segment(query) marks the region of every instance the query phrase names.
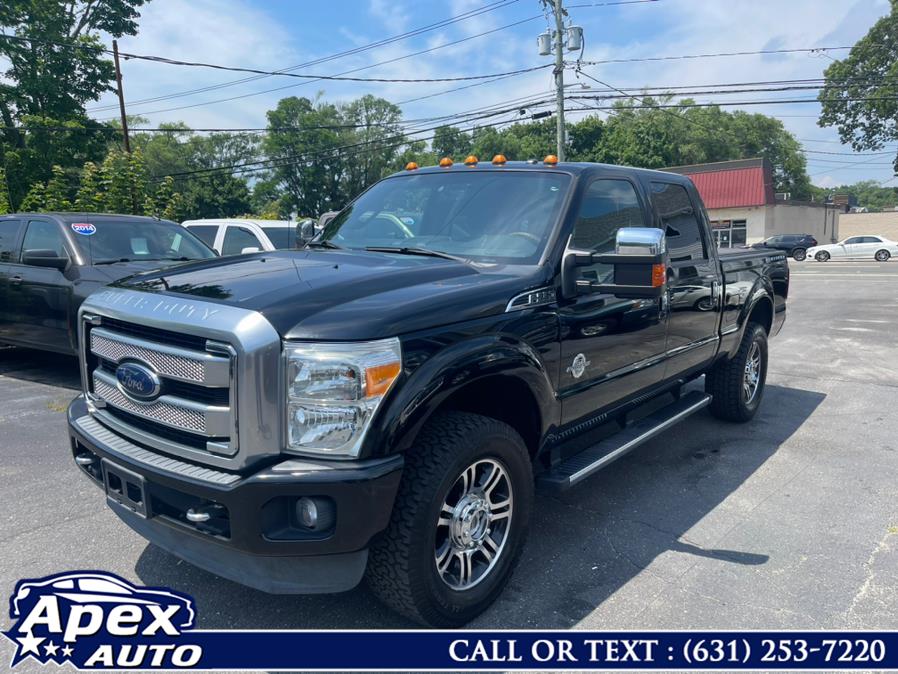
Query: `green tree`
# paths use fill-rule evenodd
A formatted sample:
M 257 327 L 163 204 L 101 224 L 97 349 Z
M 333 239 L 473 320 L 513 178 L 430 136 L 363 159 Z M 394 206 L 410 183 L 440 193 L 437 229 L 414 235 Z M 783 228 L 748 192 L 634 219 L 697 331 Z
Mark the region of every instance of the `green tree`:
M 6 214 L 10 212 L 10 205 L 8 197 L 8 188 L 6 178 L 6 171 L 0 166 L 0 215 Z
M 343 189 L 347 158 L 352 150 L 338 150 L 341 146 L 351 144 L 352 136 L 339 128 L 345 124 L 338 106 L 302 97 L 290 97 L 281 100 L 275 109 L 267 113 L 269 130 L 262 142 L 263 152 L 274 165 L 266 177 L 270 182 L 269 193 L 273 190 L 278 194 L 281 217 L 288 216 L 293 212 L 314 215 L 343 206 L 348 198 Z
M 69 199 L 69 178 L 64 170 L 58 165 L 52 166 L 52 176 L 46 185 L 43 208 L 48 211 L 67 211 L 71 209 L 71 203 Z
M 45 210 L 46 196 L 46 185 L 42 182 L 35 182 L 22 200 L 18 209 L 15 209 L 25 212 L 39 212 Z
M 831 63 L 824 72 L 825 85 L 817 97 L 822 105 L 819 125 L 823 127 L 836 127 L 843 142 L 851 145 L 856 151 L 881 149 L 885 143 L 898 139 L 898 0 L 890 0 L 891 8 L 890 13 L 876 22 L 866 35 L 854 45 L 846 58 Z M 898 171 L 898 156 L 894 165 Z
M 449 125 L 438 126 L 434 131 L 434 136 L 431 142 L 432 150 L 438 158 L 449 157 L 456 161 L 463 161 L 466 156 L 471 153 L 472 148 L 470 135 L 459 128 Z
M 780 121 L 764 115 L 741 112 L 728 113 L 715 106 L 693 108 L 691 99 L 680 100 L 681 107 L 659 107 L 671 105 L 672 96 L 646 97 L 636 101 L 619 102 L 605 121 L 590 116 L 569 126 L 569 154 L 572 160 L 602 162 L 649 168 L 662 168 L 682 165 L 758 157 L 765 157 L 773 165 L 775 190 L 793 193 L 793 198 L 803 199 L 811 196 L 811 186 L 806 171 L 806 162 L 799 143 L 785 128 Z
M 17 208 L 33 182 L 51 180 L 53 164 L 68 169 L 80 167 L 85 161 L 99 159 L 117 132 L 111 127 L 87 118 L 84 109 L 85 103 L 96 100 L 110 88 L 113 72 L 111 60 L 104 53 L 100 33 L 115 37 L 137 34 L 138 10 L 147 0 L 2 0 L 0 9 L 0 58 L 7 66 L 0 81 L 0 120 L 5 128 L 0 135 L 0 160 L 6 165 L 12 208 Z
M 401 111 L 398 107 L 387 101 L 369 94 L 350 102 L 340 111 L 344 124 L 356 126 L 343 136 L 351 141 L 346 145 L 359 145 L 358 149 L 348 147 L 347 151 L 352 153 L 352 159 L 346 162 L 343 188 L 343 192 L 351 197 L 359 193 L 368 186 L 385 176 L 391 171 L 404 139 L 400 125 Z
M 98 212 L 102 211 L 103 201 L 103 195 L 101 185 L 99 168 L 94 162 L 86 162 L 80 175 L 80 184 L 75 196 L 74 209 L 81 212 Z

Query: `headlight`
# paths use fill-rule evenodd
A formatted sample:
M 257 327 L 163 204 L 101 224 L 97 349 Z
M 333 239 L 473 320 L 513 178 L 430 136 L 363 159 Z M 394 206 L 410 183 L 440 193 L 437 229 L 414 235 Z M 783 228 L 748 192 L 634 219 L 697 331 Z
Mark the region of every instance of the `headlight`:
M 380 403 L 401 372 L 401 347 L 398 338 L 359 343 L 285 343 L 287 400 L 287 448 L 300 453 L 350 458 L 358 455 L 364 435 Z

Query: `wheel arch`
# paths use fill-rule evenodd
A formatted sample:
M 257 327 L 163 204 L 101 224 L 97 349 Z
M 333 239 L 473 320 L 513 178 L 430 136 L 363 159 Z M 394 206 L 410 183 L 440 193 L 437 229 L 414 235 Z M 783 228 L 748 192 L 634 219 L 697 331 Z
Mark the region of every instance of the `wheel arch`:
M 377 446 L 369 448 L 373 455 L 383 455 L 406 451 L 414 446 L 415 440 L 429 419 L 437 412 L 451 410 L 471 412 L 494 418 L 508 424 L 520 434 L 532 458 L 536 455 L 543 439 L 557 422 L 557 403 L 550 375 L 538 352 L 525 342 L 498 336 L 473 340 L 466 344 L 457 344 L 432 356 L 403 382 L 399 394 L 383 412 L 376 437 Z

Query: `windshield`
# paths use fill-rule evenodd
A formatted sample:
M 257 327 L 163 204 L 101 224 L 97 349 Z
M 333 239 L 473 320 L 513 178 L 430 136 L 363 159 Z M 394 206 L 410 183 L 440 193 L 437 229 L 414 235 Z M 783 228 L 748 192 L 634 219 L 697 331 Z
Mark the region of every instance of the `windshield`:
M 538 261 L 559 214 L 571 180 L 569 175 L 556 172 L 530 171 L 472 171 L 411 175 L 388 179 L 373 186 L 326 226 L 319 240 L 350 248 L 389 247 L 437 251 L 476 261 L 521 264 L 533 264 Z
M 157 260 L 195 260 L 215 257 L 215 253 L 185 228 L 172 222 L 137 220 L 106 220 L 91 222 L 89 217 L 69 225 L 75 233 L 74 238 L 81 252 L 92 264 L 107 263 L 123 260 L 130 261 Z

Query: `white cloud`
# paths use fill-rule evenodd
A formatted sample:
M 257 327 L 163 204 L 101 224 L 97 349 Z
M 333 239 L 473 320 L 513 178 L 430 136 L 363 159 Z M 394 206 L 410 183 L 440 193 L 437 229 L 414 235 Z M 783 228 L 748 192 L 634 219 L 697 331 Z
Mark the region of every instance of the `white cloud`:
M 722 0 L 664 0 L 623 6 L 571 8 L 571 19 L 586 30 L 585 61 L 652 56 L 851 45 L 864 34 L 875 20 L 889 10 L 888 0 L 753 0 L 747 3 Z M 264 3 L 252 4 L 252 0 L 157 0 L 145 6 L 138 37 L 122 41 L 122 50 L 274 70 L 378 40 L 485 5 L 482 0 L 443 0 L 421 3 L 380 0 L 355 0 L 353 9 L 368 20 L 344 22 L 336 11 L 326 26 L 306 24 L 299 19 L 286 26 L 268 14 Z M 535 36 L 545 28 L 542 19 L 454 45 L 449 44 L 541 13 L 536 0 L 526 0 L 405 40 L 315 66 L 310 71 L 335 74 L 395 59 L 392 63 L 361 71 L 360 76 L 406 79 L 467 76 L 508 71 L 550 62 L 536 53 Z M 416 83 L 306 82 L 273 77 L 194 96 L 132 107 L 134 113 L 242 95 L 279 87 L 280 91 L 151 116 L 152 122 L 182 119 L 193 127 L 264 126 L 266 113 L 283 95 L 310 95 L 324 89 L 327 100 L 347 100 L 369 92 L 398 102 L 477 82 Z M 588 66 L 587 72 L 618 87 L 698 85 L 817 78 L 831 61 L 827 58 L 798 53 Z M 404 105 L 406 119 L 454 113 L 550 91 L 552 72 L 548 69 Z M 127 61 L 124 65 L 126 97 L 129 101 L 240 79 L 240 74 Z M 743 107 L 747 110 L 779 116 L 789 130 L 804 139 L 836 141 L 835 130 L 816 127 L 817 104 Z M 890 178 L 892 172 L 884 167 L 862 165 L 837 171 L 838 165 L 812 159 L 808 169 L 815 181 L 849 182 L 863 177 Z M 717 100 L 747 100 L 753 98 L 813 98 L 815 91 L 696 97 Z M 335 37 L 324 51 L 303 48 L 324 29 Z M 837 151 L 849 151 L 836 143 L 808 147 Z M 415 56 L 409 54 L 434 47 L 442 48 Z M 577 82 L 572 73 L 566 74 L 567 83 Z M 96 116 L 116 115 L 115 109 Z M 831 52 L 837 58 L 847 52 Z M 102 103 L 115 103 L 109 96 Z

